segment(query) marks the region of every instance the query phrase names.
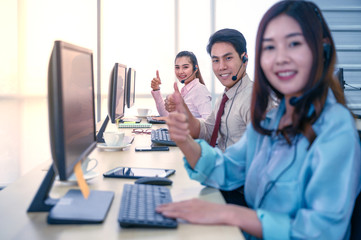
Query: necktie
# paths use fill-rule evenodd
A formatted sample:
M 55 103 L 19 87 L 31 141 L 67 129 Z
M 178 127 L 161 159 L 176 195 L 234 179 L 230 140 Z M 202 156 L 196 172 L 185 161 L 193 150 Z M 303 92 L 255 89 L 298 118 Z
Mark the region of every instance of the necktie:
M 224 92 L 223 96 L 219 109 L 217 113 L 216 120 L 214 128 L 211 139 L 210 145 L 213 147 L 215 147 L 217 138 L 218 136 L 218 132 L 221 120 L 221 116 L 223 115 L 224 111 L 225 104 L 228 99 L 227 95 Z

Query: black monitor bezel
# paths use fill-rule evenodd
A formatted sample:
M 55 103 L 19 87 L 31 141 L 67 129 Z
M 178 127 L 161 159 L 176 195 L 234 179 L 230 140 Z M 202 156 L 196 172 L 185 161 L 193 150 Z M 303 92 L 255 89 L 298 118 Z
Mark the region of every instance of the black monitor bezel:
M 124 117 L 126 101 L 126 91 L 127 71 L 127 66 L 123 64 L 117 63 L 115 63 L 111 72 L 110 81 L 109 80 L 108 99 L 108 116 L 111 123 L 116 123 L 116 120 Z M 117 87 L 118 83 L 118 72 L 120 69 L 124 69 L 124 76 L 123 87 L 124 91 L 123 96 L 123 108 L 122 106 L 123 111 L 119 113 L 116 112 Z
M 338 80 L 341 88 L 344 92 L 345 87 L 344 74 L 344 69 L 342 68 L 335 68 L 334 73 L 335 76 Z
M 95 120 L 94 91 L 93 59 L 93 53 L 91 50 L 61 41 L 55 41 L 53 50 L 51 55 L 48 72 L 48 97 L 49 129 L 51 152 L 53 161 L 53 165 L 57 174 L 59 175 L 59 180 L 66 181 L 73 172 L 74 166 L 92 152 L 96 146 L 96 124 Z M 63 88 L 62 84 L 64 80 L 62 73 L 62 49 L 68 49 L 90 55 L 91 63 L 91 70 L 92 102 L 93 120 L 93 140 L 77 159 L 68 166 L 65 156 L 66 146 L 65 147 L 64 124 Z
M 128 69 L 127 82 L 127 92 L 126 97 L 127 95 L 126 103 L 127 101 L 127 107 L 130 108 L 135 105 L 135 87 L 136 75 L 136 71 L 134 68 L 130 68 Z

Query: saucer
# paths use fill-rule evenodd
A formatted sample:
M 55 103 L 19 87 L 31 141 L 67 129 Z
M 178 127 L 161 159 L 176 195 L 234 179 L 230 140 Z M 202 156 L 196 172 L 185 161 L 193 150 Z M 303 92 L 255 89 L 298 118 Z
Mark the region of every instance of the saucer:
M 142 118 L 146 118 L 151 115 L 138 115 L 135 117 Z
M 100 175 L 99 174 L 99 173 L 92 171 L 91 171 L 87 172 L 87 173 L 83 175 L 85 180 L 87 181 L 92 179 Z M 73 174 L 68 178 L 67 182 L 77 182 L 77 180 L 75 174 Z M 59 180 L 59 178 L 57 175 L 56 180 Z
M 122 150 L 130 146 L 132 144 L 127 143 L 123 145 L 119 146 L 109 146 L 105 143 L 98 143 L 97 146 L 98 148 L 106 150 Z

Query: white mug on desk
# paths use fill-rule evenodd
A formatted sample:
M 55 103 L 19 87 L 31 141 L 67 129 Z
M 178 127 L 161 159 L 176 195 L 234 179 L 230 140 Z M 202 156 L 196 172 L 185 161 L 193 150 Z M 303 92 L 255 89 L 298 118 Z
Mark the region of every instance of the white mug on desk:
M 107 146 L 121 146 L 123 145 L 124 137 L 124 132 L 104 132 L 103 135 L 105 142 Z
M 138 112 L 138 116 L 147 116 L 151 113 L 151 109 L 145 108 L 139 108 L 137 110 Z

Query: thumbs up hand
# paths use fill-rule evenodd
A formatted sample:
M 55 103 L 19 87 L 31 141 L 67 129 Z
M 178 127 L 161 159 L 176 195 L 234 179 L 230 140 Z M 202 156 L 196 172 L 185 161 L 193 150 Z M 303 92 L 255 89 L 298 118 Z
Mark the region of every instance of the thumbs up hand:
M 158 86 L 162 83 L 161 82 L 159 75 L 159 71 L 157 69 L 156 73 L 156 77 L 152 79 L 151 83 L 151 87 L 153 91 L 155 91 L 160 90 L 160 86 Z
M 170 113 L 166 122 L 167 123 L 171 139 L 177 143 L 177 145 L 185 141 L 189 135 L 189 127 L 188 120 L 184 103 L 183 99 L 180 93 L 176 81 L 174 84 L 174 92 L 170 97 L 172 102 L 175 106 L 175 111 L 174 111 Z

